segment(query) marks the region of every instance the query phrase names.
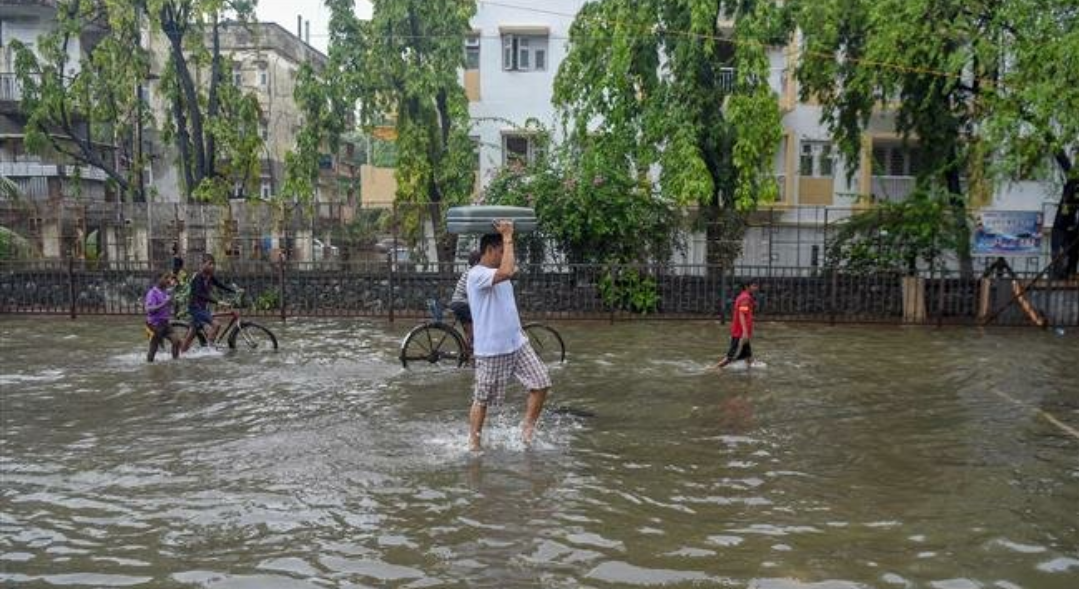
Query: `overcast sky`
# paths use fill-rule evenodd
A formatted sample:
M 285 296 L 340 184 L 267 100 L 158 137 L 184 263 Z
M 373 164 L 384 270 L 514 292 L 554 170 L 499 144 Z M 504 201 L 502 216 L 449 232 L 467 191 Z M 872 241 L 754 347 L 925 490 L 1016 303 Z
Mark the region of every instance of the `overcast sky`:
M 302 15 L 304 19 L 310 21 L 311 45 L 325 53 L 327 49 L 328 39 L 328 23 L 330 15 L 329 9 L 325 7 L 323 0 L 259 0 L 257 6 L 258 20 L 265 22 L 276 22 L 292 33 L 296 32 L 297 15 Z M 356 14 L 362 18 L 369 19 L 371 15 L 371 4 L 366 0 L 356 0 Z

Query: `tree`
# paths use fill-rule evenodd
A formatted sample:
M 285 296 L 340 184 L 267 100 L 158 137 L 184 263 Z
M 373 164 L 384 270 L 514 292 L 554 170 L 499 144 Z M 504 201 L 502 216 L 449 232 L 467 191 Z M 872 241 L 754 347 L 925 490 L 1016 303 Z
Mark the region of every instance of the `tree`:
M 363 22 L 355 17 L 353 0 L 325 0 L 331 11 L 329 54 L 331 62 L 321 75 L 321 86 L 308 81 L 303 96 L 310 128 L 317 130 L 298 151 L 290 175 L 301 189 L 304 175 L 311 175 L 310 152 L 327 140 L 334 140 L 345 128 L 351 105 L 359 104 L 360 124 L 369 128 L 394 120 L 398 157 L 395 172 L 397 183 L 396 203 L 400 203 L 407 230 L 417 231 L 421 223 L 421 211 L 426 213 L 429 232 L 441 221 L 443 206 L 466 202 L 474 187 L 474 147 L 469 137 L 470 122 L 467 99 L 458 77 L 464 65 L 464 42 L 476 4 L 465 0 L 374 0 L 372 21 Z M 443 240 L 441 257 L 451 257 L 451 243 Z
M 827 246 L 827 266 L 853 273 L 895 272 L 913 276 L 922 268 L 939 269 L 942 253 L 957 250 L 956 235 L 951 229 L 955 226 L 954 211 L 948 193 L 942 190 L 928 193 L 919 189 L 903 201 L 882 203 L 877 207 L 860 212 L 839 223 Z
M 1051 270 L 1051 277 L 1063 279 L 1076 275 L 1079 264 L 1079 115 L 1079 59 L 1079 6 L 1068 0 L 1011 0 L 1002 7 L 1000 39 L 1007 46 L 1008 61 L 1000 83 L 994 87 L 990 103 L 991 115 L 986 126 L 990 142 L 996 146 L 998 169 L 1010 179 L 1015 177 L 1017 171 L 1044 175 L 1047 161 L 1057 170 L 1061 179 L 1061 191 L 1055 221 L 1051 231 L 1051 258 L 1058 261 Z
M 624 166 L 626 174 L 643 184 L 656 184 L 656 193 L 672 203 L 745 210 L 775 199 L 779 190 L 772 173 L 772 157 L 783 136 L 778 101 L 768 85 L 769 69 L 767 46 L 784 44 L 788 34 L 785 13 L 774 1 L 602 0 L 584 5 L 571 28 L 569 53 L 559 69 L 555 86 L 555 102 L 562 108 L 569 126 L 569 143 L 616 150 L 603 159 Z M 733 33 L 722 28 L 727 16 L 736 19 Z M 603 140 L 589 141 L 592 134 L 603 135 Z M 710 243 L 720 238 L 710 234 Z
M 140 193 L 138 178 L 144 163 L 136 146 L 139 121 L 149 122 L 150 114 L 137 92 L 148 71 L 148 55 L 139 42 L 139 19 L 130 2 L 118 0 L 60 0 L 56 6 L 56 28 L 37 39 L 36 52 L 15 41 L 11 42 L 16 54 L 16 71 L 22 91 L 21 109 L 26 116 L 26 142 L 28 150 L 40 154 L 52 151 L 77 162 L 103 171 L 123 196 L 130 197 Z
M 503 168 L 487 187 L 484 197 L 487 203 L 532 207 L 543 222 L 543 237 L 550 239 L 572 263 L 601 264 L 634 264 L 668 260 L 673 251 L 681 217 L 673 202 L 654 192 L 654 186 L 631 174 L 620 155 L 631 147 L 612 145 L 621 138 L 607 133 L 595 133 L 585 138 L 584 144 L 550 146 L 550 131 L 525 125 L 543 155 L 527 166 L 511 165 Z M 526 236 L 521 241 L 527 246 L 538 246 Z
M 859 162 L 863 135 L 873 114 L 888 111 L 894 116 L 894 127 L 904 141 L 917 140 L 923 166 L 916 176 L 921 190 L 937 186 L 947 189 L 953 211 L 956 250 L 964 273 L 971 275 L 970 234 L 964 178 L 973 190 L 984 191 L 988 151 L 980 124 L 986 117 L 986 92 L 999 80 L 1002 50 L 996 33 L 1000 2 L 991 0 L 808 0 L 800 3 L 798 22 L 804 38 L 804 50 L 797 74 L 803 99 L 816 98 L 822 106 L 824 120 L 848 162 Z
M 51 150 L 103 171 L 125 196 L 141 195 L 140 177 L 146 163 L 140 147 L 142 128 L 153 124 L 153 117 L 141 94 L 150 77 L 150 51 L 143 46 L 142 33 L 145 27 L 163 33 L 168 43 L 168 58 L 159 83 L 171 110 L 161 123 L 166 141 L 175 141 L 186 197 L 222 201 L 257 178 L 259 141 L 257 100 L 238 91 L 224 73 L 228 65 L 220 50 L 220 37 L 226 17 L 243 21 L 253 13 L 253 3 L 248 0 L 61 0 L 57 6 L 57 28 L 39 38 L 37 54 L 25 47 L 18 47 L 17 70 L 23 90 L 22 108 L 27 114 L 27 148 L 39 153 Z M 73 50 L 82 39 L 91 40 L 81 57 Z M 209 69 L 208 82 L 200 84 L 198 70 Z
M 168 57 L 160 86 L 169 104 L 171 116 L 165 118 L 163 128 L 165 140 L 175 142 L 185 195 L 191 199 L 223 201 L 231 196 L 243 194 L 257 176 L 258 152 L 262 145 L 258 133 L 258 100 L 231 87 L 231 76 L 224 73 L 232 68 L 221 52 L 221 35 L 226 26 L 243 26 L 253 14 L 254 2 L 250 0 L 147 0 L 147 16 L 153 28 L 164 35 L 168 44 Z M 208 68 L 207 82 L 200 84 L 198 72 Z

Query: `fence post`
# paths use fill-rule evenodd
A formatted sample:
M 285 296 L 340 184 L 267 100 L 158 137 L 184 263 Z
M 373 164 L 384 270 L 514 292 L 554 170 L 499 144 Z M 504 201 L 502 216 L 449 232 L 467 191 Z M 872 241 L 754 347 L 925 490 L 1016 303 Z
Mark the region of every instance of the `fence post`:
M 946 270 L 941 269 L 938 288 L 937 323 L 938 328 L 942 327 L 945 307 L 945 284 Z
M 278 277 L 279 299 L 279 303 L 280 321 L 285 322 L 287 317 L 286 306 L 286 295 L 285 272 L 285 259 L 282 257 L 278 262 Z
M 829 265 L 830 281 L 830 285 L 829 324 L 833 326 L 836 324 L 837 297 L 838 283 L 838 274 L 835 265 Z
M 725 312 L 726 308 L 727 278 L 725 268 L 720 267 L 719 270 L 719 278 L 720 282 L 719 289 L 719 311 L 721 324 L 726 324 L 726 317 Z
M 76 320 L 76 293 L 74 277 L 74 257 L 70 254 L 68 257 L 67 271 L 68 287 L 70 310 L 70 320 Z
M 394 295 L 395 286 L 394 282 L 394 258 L 396 254 L 396 240 L 394 250 L 388 253 L 386 258 L 387 262 L 386 266 L 388 279 L 387 281 L 388 287 L 388 318 L 391 324 L 394 322 L 395 318 L 394 308 L 395 304 Z

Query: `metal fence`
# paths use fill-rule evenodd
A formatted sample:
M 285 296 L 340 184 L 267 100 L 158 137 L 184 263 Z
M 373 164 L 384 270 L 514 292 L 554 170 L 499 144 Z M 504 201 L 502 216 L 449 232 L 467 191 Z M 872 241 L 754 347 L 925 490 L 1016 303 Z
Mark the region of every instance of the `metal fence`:
M 1032 325 L 1031 319 L 1014 300 L 1013 280 L 1002 278 L 964 279 L 951 272 L 923 278 L 884 273 L 860 275 L 828 271 L 807 274 L 803 268 L 691 266 L 627 266 L 535 264 L 523 266 L 514 283 L 518 304 L 524 317 L 555 319 L 727 319 L 732 300 L 748 277 L 760 280 L 759 315 L 764 320 L 852 323 L 977 324 L 991 315 L 995 325 Z M 247 313 L 276 317 L 316 316 L 418 319 L 427 316 L 428 300 L 448 300 L 464 264 L 442 264 L 430 271 L 416 271 L 414 265 L 398 263 L 388 257 L 383 261 L 349 261 L 331 267 L 313 263 L 225 260 L 218 268 L 218 276 L 245 289 Z M 155 277 L 155 266 L 144 262 L 102 265 L 69 259 L 65 261 L 5 261 L 0 264 L 0 314 L 141 315 L 143 298 Z M 1037 280 L 1023 297 L 1053 325 L 1079 326 L 1079 282 Z M 1025 287 L 1034 276 L 1019 276 L 1016 284 Z
M 284 317 L 296 315 L 415 317 L 424 315 L 428 298 L 448 298 L 474 239 L 457 239 L 454 253 L 447 258 L 445 235 L 432 236 L 430 219 L 445 212 L 428 204 L 380 210 L 345 204 L 297 205 L 293 203 L 236 202 L 226 206 L 204 204 L 79 202 L 67 201 L 0 201 L 0 311 L 5 313 L 140 314 L 140 300 L 155 273 L 172 267 L 174 255 L 192 262 L 202 252 L 216 253 L 220 271 L 247 289 L 253 312 Z M 722 318 L 741 280 L 752 275 L 762 280 L 761 315 L 772 319 L 847 322 L 973 323 L 1004 304 L 1010 307 L 994 321 L 1017 325 L 1029 322 L 1012 299 L 1011 281 L 960 277 L 953 264 L 920 269 L 917 287 L 896 273 L 851 274 L 827 266 L 827 247 L 845 219 L 862 210 L 821 207 L 786 207 L 739 215 L 689 211 L 724 227 L 712 235 L 729 235 L 719 246 L 740 254 L 722 265 L 708 263 L 707 223 L 688 222 L 680 248 L 669 263 L 614 267 L 571 263 L 550 242 L 539 259 L 526 259 L 516 285 L 520 307 L 531 316 L 578 318 Z M 1057 324 L 1076 324 L 1077 283 L 1042 281 L 1032 284 L 1028 300 Z M 1024 287 L 1045 266 L 1049 253 L 1011 261 Z M 612 280 L 635 274 L 644 305 L 630 305 L 621 300 Z M 992 260 L 976 259 L 976 277 Z
M 109 264 L 144 262 L 167 265 L 174 249 L 183 257 L 210 251 L 218 257 L 241 261 L 276 261 L 282 257 L 299 262 L 356 261 L 379 261 L 391 250 L 400 261 L 430 258 L 434 247 L 430 232 L 421 230 L 422 224 L 443 209 L 424 204 L 380 209 L 340 203 L 305 204 L 238 200 L 226 206 L 198 203 L 113 203 L 94 201 L 28 199 L 20 201 L 0 201 L 0 230 L 7 231 L 18 244 L 5 244 L 0 234 L 0 258 L 59 259 L 72 258 Z M 867 209 L 808 206 L 804 207 L 779 207 L 743 214 L 724 212 L 711 216 L 701 210 L 689 210 L 681 248 L 672 255 L 674 264 L 697 265 L 708 263 L 707 225 L 721 223 L 730 243 L 719 244 L 738 256 L 727 260 L 728 265 L 762 267 L 764 274 L 780 274 L 797 267 L 806 275 L 821 271 L 827 264 L 828 248 L 841 226 L 853 215 Z M 1048 239 L 1044 239 L 1042 253 L 1012 259 L 1012 267 L 1019 272 L 1037 272 L 1049 262 Z M 974 258 L 975 270 L 983 270 L 993 258 Z M 1043 210 L 1047 228 L 1055 215 L 1051 204 Z M 954 259 L 941 260 L 948 269 L 958 269 Z M 721 221 L 693 221 L 722 216 Z

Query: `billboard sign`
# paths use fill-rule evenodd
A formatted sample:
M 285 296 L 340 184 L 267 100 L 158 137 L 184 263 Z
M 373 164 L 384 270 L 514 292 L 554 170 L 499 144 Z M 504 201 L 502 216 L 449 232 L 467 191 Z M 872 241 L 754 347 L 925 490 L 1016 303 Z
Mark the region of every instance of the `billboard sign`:
M 1036 211 L 982 211 L 975 214 L 976 223 L 972 255 L 980 256 L 1028 256 L 1041 254 L 1042 248 L 1043 213 Z

